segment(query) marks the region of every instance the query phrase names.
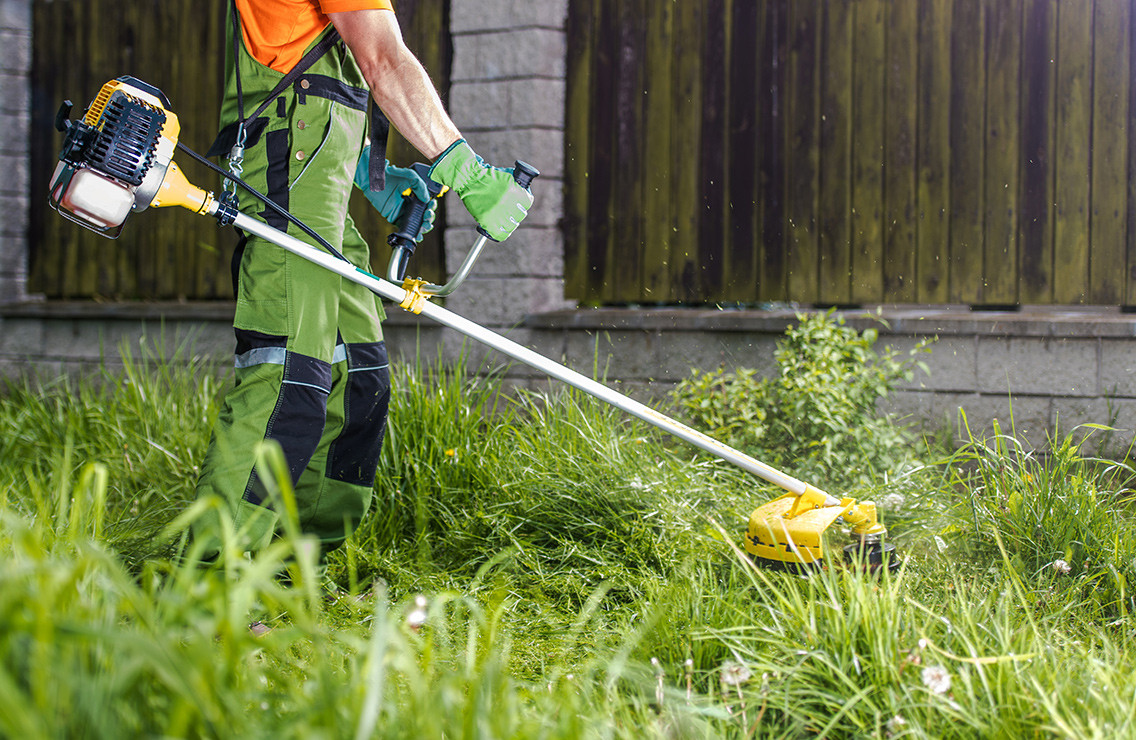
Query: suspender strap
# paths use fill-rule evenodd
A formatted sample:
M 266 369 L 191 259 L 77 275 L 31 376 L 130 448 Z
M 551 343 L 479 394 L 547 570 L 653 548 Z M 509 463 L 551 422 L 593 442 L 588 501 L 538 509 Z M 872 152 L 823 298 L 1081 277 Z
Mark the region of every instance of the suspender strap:
M 385 185 L 386 153 L 389 131 L 389 121 L 378 105 L 371 99 L 370 106 L 370 127 L 371 151 L 368 164 L 369 172 L 369 191 L 378 192 L 384 189 Z

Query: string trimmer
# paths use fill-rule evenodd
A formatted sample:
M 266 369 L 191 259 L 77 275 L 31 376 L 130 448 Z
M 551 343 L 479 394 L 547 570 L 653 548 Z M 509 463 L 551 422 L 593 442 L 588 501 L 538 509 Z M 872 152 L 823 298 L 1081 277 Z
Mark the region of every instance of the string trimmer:
M 66 135 L 50 188 L 50 203 L 60 213 L 79 224 L 111 238 L 117 237 L 130 213 L 153 207 L 179 206 L 260 237 L 337 274 L 410 311 L 426 317 L 593 396 L 785 490 L 783 495 L 757 508 L 750 517 L 744 547 L 757 561 L 785 566 L 809 566 L 831 561 L 838 552 L 825 541 L 834 524 L 841 520 L 853 541 L 842 549 L 869 567 L 898 565 L 873 502 L 836 497 L 784 473 L 535 352 L 429 301 L 431 297 L 450 294 L 465 280 L 488 238 L 481 234 L 452 279 L 443 286 L 404 277 L 407 262 L 425 207 L 413 195 L 405 218 L 389 241 L 394 248 L 386 279 L 375 276 L 347 261 L 310 229 L 302 226 L 324 251 L 239 211 L 230 192 L 218 197 L 190 183 L 172 158 L 178 148 L 227 177 L 232 177 L 178 143 L 179 123 L 162 91 L 128 76 L 105 84 L 80 121 L 70 121 L 71 102 L 63 102 L 55 126 Z M 514 178 L 525 188 L 540 173 L 517 161 Z M 440 194 L 441 187 L 431 187 L 432 194 Z

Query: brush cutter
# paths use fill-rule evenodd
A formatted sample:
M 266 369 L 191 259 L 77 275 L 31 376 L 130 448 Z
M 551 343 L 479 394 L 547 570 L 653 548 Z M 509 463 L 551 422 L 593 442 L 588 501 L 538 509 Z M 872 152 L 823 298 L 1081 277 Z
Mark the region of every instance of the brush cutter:
M 218 197 L 190 183 L 172 158 L 177 147 L 233 181 L 237 179 L 178 143 L 179 123 L 162 91 L 129 76 L 106 83 L 79 121 L 69 120 L 72 104 L 66 100 L 58 113 L 55 126 L 66 135 L 50 188 L 50 205 L 66 217 L 109 238 L 117 237 L 130 213 L 151 207 L 179 206 L 260 237 L 364 287 L 403 308 L 426 317 L 593 396 L 785 490 L 785 494 L 757 508 L 750 518 L 744 541 L 745 549 L 759 562 L 784 566 L 812 566 L 835 560 L 840 553 L 825 541 L 838 520 L 853 540 L 842 551 L 867 568 L 895 567 L 899 560 L 891 556 L 894 547 L 883 542 L 886 529 L 879 520 L 874 502 L 836 497 L 784 473 L 535 352 L 429 301 L 431 297 L 451 294 L 467 276 L 488 238 L 481 235 L 452 279 L 443 285 L 403 277 L 414 243 L 408 236 L 416 233 L 425 207 L 407 208 L 409 222 L 401 223 L 389 241 L 394 250 L 385 280 L 351 264 L 309 229 L 308 234 L 325 247 L 323 251 L 239 211 L 230 192 Z M 525 188 L 540 173 L 519 161 L 513 176 Z

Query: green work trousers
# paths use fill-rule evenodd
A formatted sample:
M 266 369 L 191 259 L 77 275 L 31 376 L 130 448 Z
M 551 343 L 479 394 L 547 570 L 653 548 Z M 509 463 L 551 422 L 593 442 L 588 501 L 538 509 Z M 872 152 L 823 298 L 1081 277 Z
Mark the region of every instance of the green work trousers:
M 197 487 L 197 497 L 218 496 L 245 537 L 240 547 L 254 551 L 266 545 L 280 526 L 281 501 L 273 500 L 255 464 L 256 449 L 265 439 L 277 443 L 284 453 L 298 505 L 300 530 L 317 536 L 326 550 L 338 546 L 355 528 L 369 508 L 385 425 L 390 388 L 387 354 L 381 331 L 382 307 L 378 296 L 261 238 L 244 238 L 234 257 L 236 358 L 235 383 L 223 401 Z M 369 270 L 369 248 L 347 214 L 355 167 L 366 138 L 368 91 L 347 48 L 339 42 L 267 107 L 259 120 L 248 122 L 251 134 L 243 162 L 244 180 L 307 224 L 358 266 Z M 245 107 L 258 107 L 283 76 L 251 59 L 242 46 L 238 58 Z M 241 210 L 308 242 L 313 240 L 248 194 L 241 194 Z M 222 125 L 237 120 L 234 67 L 230 58 L 230 83 L 222 113 Z M 204 516 L 195 525 L 195 534 L 217 546 L 217 516 Z

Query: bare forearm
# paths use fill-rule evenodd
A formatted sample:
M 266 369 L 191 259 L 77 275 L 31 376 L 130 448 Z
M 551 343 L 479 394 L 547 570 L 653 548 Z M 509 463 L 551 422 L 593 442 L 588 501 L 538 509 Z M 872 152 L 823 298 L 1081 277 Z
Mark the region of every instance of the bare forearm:
M 382 10 L 331 13 L 330 18 L 353 53 L 367 81 L 375 100 L 397 130 L 428 159 L 433 160 L 462 135 L 448 116 L 434 87 L 422 65 L 405 46 L 393 12 Z

